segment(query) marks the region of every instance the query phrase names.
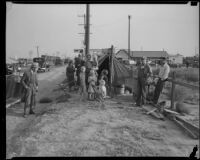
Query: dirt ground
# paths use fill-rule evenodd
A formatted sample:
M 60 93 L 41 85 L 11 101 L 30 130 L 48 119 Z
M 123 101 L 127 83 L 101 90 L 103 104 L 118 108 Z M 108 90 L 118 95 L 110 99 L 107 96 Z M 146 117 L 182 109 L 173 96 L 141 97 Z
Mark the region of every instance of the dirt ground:
M 56 103 L 56 98 L 64 94 L 63 92 L 55 89 L 59 87 L 55 86 L 65 79 L 65 67 L 58 68 L 55 68 L 50 72 L 39 74 L 39 92 L 37 96 L 38 101 L 42 97 L 49 97 L 55 100 L 51 103 L 42 104 L 38 103 L 35 109 L 36 115 L 31 115 L 26 119 L 22 117 L 23 113 L 23 104 L 18 104 L 7 109 L 6 118 L 6 139 L 7 151 L 6 158 L 30 156 L 36 157 L 39 156 L 100 156 L 184 156 L 188 157 L 192 151 L 194 146 L 199 144 L 199 140 L 193 140 L 177 126 L 172 121 L 168 120 L 163 121 L 155 119 L 149 115 L 146 115 L 146 112 L 140 108 L 131 106 L 133 96 L 119 96 L 112 99 L 107 99 L 105 103 L 105 107 L 101 107 L 97 102 L 80 102 L 80 96 L 76 93 L 70 93 L 71 97 L 67 102 L 61 103 Z M 197 155 L 199 158 L 199 150 Z

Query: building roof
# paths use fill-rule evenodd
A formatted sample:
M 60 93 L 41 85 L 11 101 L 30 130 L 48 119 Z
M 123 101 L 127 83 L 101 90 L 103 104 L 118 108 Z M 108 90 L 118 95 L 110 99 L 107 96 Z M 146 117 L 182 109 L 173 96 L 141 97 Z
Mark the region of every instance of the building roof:
M 129 56 L 134 57 L 143 57 L 141 56 L 150 57 L 169 57 L 169 54 L 165 51 L 131 51 L 130 53 L 131 55 Z M 117 54 L 121 52 L 119 51 L 124 51 L 128 56 L 128 50 L 124 49 L 120 50 L 119 50 Z
M 180 56 L 183 57 L 183 55 L 179 54 L 174 55 L 170 54 L 169 57 L 176 57 Z
M 144 56 L 149 57 L 168 57 L 169 56 L 167 52 L 165 51 L 131 51 L 131 57 L 140 57 Z

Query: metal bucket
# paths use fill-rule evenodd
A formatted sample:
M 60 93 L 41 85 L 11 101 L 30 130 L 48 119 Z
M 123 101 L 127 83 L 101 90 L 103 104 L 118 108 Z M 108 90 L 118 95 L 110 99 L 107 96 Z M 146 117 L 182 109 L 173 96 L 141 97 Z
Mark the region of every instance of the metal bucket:
M 125 86 L 123 85 L 119 86 L 121 87 L 116 87 L 116 90 L 117 94 L 122 95 L 125 93 Z

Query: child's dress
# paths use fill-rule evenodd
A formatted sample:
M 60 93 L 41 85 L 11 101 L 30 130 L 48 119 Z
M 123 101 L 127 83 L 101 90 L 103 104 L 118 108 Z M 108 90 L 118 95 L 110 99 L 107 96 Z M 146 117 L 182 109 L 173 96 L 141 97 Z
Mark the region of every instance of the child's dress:
M 107 92 L 105 84 L 105 81 L 104 80 L 100 80 L 99 83 L 100 83 L 99 88 L 101 91 L 103 99 L 104 98 L 107 96 Z
M 88 89 L 88 93 L 95 93 L 95 88 L 94 90 L 97 79 L 96 76 L 89 76 L 88 79 L 89 86 Z

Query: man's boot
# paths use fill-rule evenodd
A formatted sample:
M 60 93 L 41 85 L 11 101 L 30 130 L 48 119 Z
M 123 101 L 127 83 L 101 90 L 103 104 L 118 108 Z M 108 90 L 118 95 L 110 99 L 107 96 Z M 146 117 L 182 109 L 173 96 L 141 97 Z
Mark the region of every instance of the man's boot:
M 33 111 L 32 107 L 31 105 L 29 114 L 35 114 Z
M 23 117 L 26 118 L 27 117 L 26 110 L 26 106 L 24 106 L 24 112 Z

